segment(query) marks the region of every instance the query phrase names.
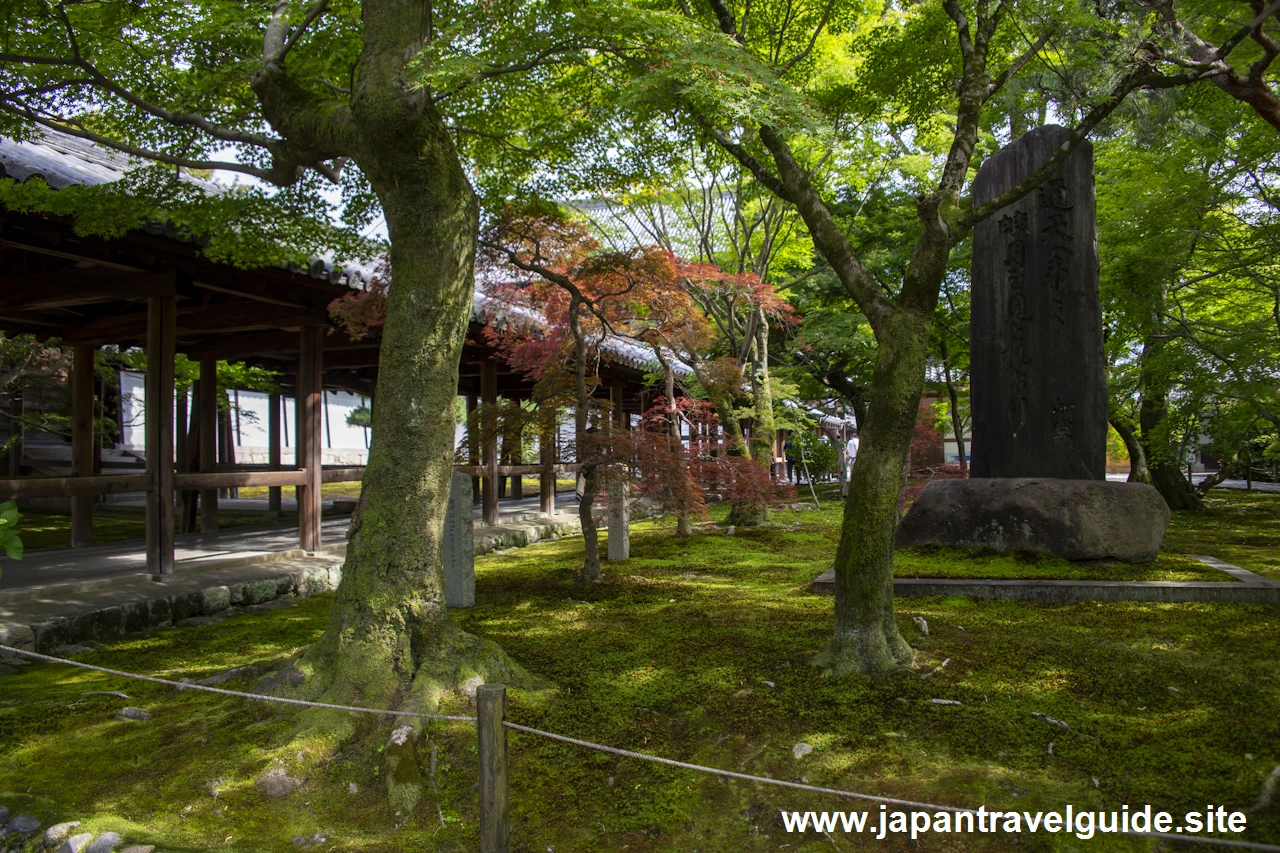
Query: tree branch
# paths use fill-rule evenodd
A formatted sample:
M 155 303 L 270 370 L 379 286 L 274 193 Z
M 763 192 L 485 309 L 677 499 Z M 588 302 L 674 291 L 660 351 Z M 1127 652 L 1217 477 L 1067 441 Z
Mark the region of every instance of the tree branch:
M 709 5 L 716 16 L 718 25 L 723 34 L 728 35 L 741 45 L 745 46 L 745 42 L 736 25 L 731 11 L 723 0 L 709 0 Z
M 281 141 L 264 135 L 238 131 L 218 125 L 200 114 L 175 112 L 150 102 L 120 85 L 103 73 L 92 63 L 82 57 L 73 35 L 69 34 L 74 57 L 45 57 L 10 54 L 0 54 L 0 62 L 42 66 L 59 66 L 80 68 L 90 76 L 89 83 L 141 110 L 172 125 L 196 128 L 222 141 L 247 144 L 269 149 Z
M 82 128 L 72 122 L 65 120 L 58 121 L 42 116 L 25 106 L 0 99 L 0 110 L 18 116 L 48 129 L 89 141 L 128 155 L 178 167 L 196 170 L 224 170 L 250 175 L 276 185 L 284 186 L 273 172 L 244 164 L 227 161 L 195 160 L 180 157 L 131 145 Z
M 274 61 L 283 63 L 285 57 L 295 46 L 313 22 L 321 16 L 327 9 L 329 0 L 319 0 L 308 11 L 302 23 L 291 32 Z
M 989 83 L 985 98 L 989 99 L 994 95 L 1028 64 L 1031 60 L 1035 58 L 1047 43 L 1050 37 L 1048 32 L 1039 37 L 1035 43 L 998 76 Z
M 981 205 L 972 208 L 961 216 L 957 223 L 959 228 L 953 238 L 962 239 L 966 231 L 1008 205 L 1018 201 L 1046 181 L 1095 128 L 1120 105 L 1128 94 L 1139 88 L 1171 88 L 1201 79 L 1201 72 L 1191 72 L 1173 77 L 1154 74 L 1145 60 L 1121 81 L 1103 102 L 1094 107 L 1076 127 L 1053 155 L 1018 185 Z
M 835 5 L 834 0 L 829 0 L 821 18 L 814 30 L 806 47 L 798 54 L 786 63 L 778 75 L 780 77 L 786 74 L 798 63 L 804 60 L 812 51 L 820 34 L 824 30 Z
M 761 127 L 760 132 L 761 139 L 773 155 L 787 193 L 783 198 L 793 203 L 808 227 L 815 243 L 873 327 L 881 325 L 894 312 L 894 306 L 878 289 L 867 270 L 855 253 L 803 168 L 796 161 L 789 147 L 779 133 L 771 127 Z
M 943 5 L 945 10 L 955 23 L 957 30 L 959 43 L 962 54 L 966 59 L 973 54 L 974 50 L 968 19 L 957 0 L 945 0 Z
M 784 183 L 761 162 L 753 156 L 739 143 L 735 142 L 723 131 L 711 123 L 708 119 L 697 112 L 692 112 L 693 117 L 697 123 L 708 131 L 722 148 L 742 164 L 765 187 L 786 201 L 794 201 Z

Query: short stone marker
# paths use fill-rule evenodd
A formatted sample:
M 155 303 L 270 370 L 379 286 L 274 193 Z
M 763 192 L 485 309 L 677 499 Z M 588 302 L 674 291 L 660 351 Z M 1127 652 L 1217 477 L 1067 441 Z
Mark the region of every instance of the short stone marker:
M 447 608 L 467 608 L 475 605 L 474 541 L 472 508 L 473 500 L 471 477 L 455 470 L 452 474 L 447 510 L 443 525 L 442 551 L 445 573 L 445 599 Z
M 610 485 L 608 497 L 608 525 L 607 560 L 624 560 L 630 558 L 629 523 L 630 519 L 629 496 L 629 485 L 624 479 Z

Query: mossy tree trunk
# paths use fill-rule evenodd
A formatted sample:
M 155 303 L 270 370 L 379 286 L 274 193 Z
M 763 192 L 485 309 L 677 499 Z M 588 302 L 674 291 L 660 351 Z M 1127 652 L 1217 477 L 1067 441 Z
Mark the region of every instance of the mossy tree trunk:
M 678 451 L 682 443 L 678 410 L 676 405 L 674 372 L 658 349 L 660 359 L 664 369 L 664 390 L 667 403 L 667 411 L 669 438 Z M 692 523 L 688 509 L 682 509 L 677 512 L 677 523 L 676 536 L 681 537 L 687 537 L 692 535 Z M 681 453 L 681 459 L 687 458 Z
M 774 447 L 777 432 L 773 412 L 773 401 L 768 364 L 768 332 L 767 319 L 762 309 L 758 309 L 751 317 L 749 375 L 753 398 L 753 412 L 751 436 L 749 451 L 751 459 L 771 474 L 773 469 Z M 739 502 L 734 503 L 727 523 L 742 526 L 754 526 L 767 522 L 769 517 L 769 506 L 763 502 Z
M 453 463 L 454 415 L 459 360 L 471 311 L 479 205 L 444 120 L 425 91 L 405 78 L 405 59 L 420 47 L 427 29 L 426 6 L 406 0 L 364 0 L 362 50 L 352 74 L 353 90 L 347 98 L 322 98 L 297 87 L 283 67 L 288 48 L 287 5 L 278 7 L 265 39 L 264 63 L 252 82 L 267 117 L 301 161 L 348 158 L 364 172 L 379 200 L 389 231 L 391 280 L 382 338 L 369 459 L 342 575 L 324 633 L 302 658 L 303 694 L 337 702 L 430 709 L 453 680 L 473 676 L 524 679 L 494 645 L 462 633 L 449 619 L 445 608 L 441 534 Z M 355 725 L 344 715 L 324 722 L 337 727 Z
M 1169 440 L 1167 418 L 1171 384 L 1161 363 L 1162 351 L 1165 345 L 1163 341 L 1153 338 L 1146 341 L 1139 360 L 1140 370 L 1139 390 L 1141 395 L 1138 418 L 1139 435 L 1151 483 L 1165 500 L 1171 510 L 1199 511 L 1204 509 L 1203 499 L 1186 476 Z
M 831 641 L 814 661 L 831 674 L 875 673 L 893 670 L 914 657 L 897 630 L 893 610 L 893 553 L 899 491 L 922 392 L 928 343 L 951 252 L 976 224 L 1026 195 L 1049 178 L 1086 135 L 1122 100 L 1123 94 L 1092 110 L 1063 147 L 1018 186 L 976 208 L 964 195 L 984 107 L 1016 69 L 992 78 L 987 72 L 988 51 L 1004 6 L 978 3 L 975 22 L 957 0 L 944 0 L 942 6 L 954 23 L 962 63 L 952 142 L 935 189 L 916 198 L 920 229 L 897 296 L 888 296 L 860 259 L 823 193 L 813 184 L 811 171 L 801 163 L 782 132 L 765 124 L 755 129 L 772 163 L 759 160 L 741 139 L 702 120 L 720 146 L 753 174 L 765 188 L 797 208 L 817 248 L 867 319 L 879 345 L 858 455 L 853 468 L 835 566 L 835 631 Z M 722 33 L 742 43 L 733 10 L 722 0 L 710 0 Z M 1125 85 L 1136 86 L 1136 76 Z
M 575 293 L 571 298 L 569 309 L 569 323 L 574 343 L 575 433 L 578 458 L 582 466 L 580 472 L 583 479 L 583 491 L 579 504 L 579 517 L 584 539 L 584 561 L 579 580 L 583 583 L 596 583 L 602 580 L 599 540 L 594 514 L 594 504 L 600 490 L 600 468 L 594 457 L 596 450 L 592 445 L 592 437 L 589 433 L 591 398 L 586 379 L 587 361 L 587 348 L 580 315 L 583 300 Z
M 835 636 L 815 661 L 835 674 L 890 671 L 913 660 L 914 653 L 901 636 L 895 623 L 893 603 L 893 557 L 899 492 L 923 386 L 928 336 L 933 313 L 897 311 L 880 339 L 866 420 L 860 432 L 860 447 L 852 468 L 835 562 Z
M 1110 419 L 1110 423 L 1122 440 L 1128 453 L 1130 464 L 1130 470 L 1127 481 L 1141 483 L 1150 484 L 1151 480 L 1147 465 L 1145 451 L 1137 434 L 1135 426 L 1124 416 L 1117 416 Z

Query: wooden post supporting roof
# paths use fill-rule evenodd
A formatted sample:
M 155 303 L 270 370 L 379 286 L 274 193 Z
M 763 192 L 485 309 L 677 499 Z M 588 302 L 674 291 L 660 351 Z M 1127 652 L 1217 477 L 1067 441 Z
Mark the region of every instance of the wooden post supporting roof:
M 496 404 L 497 400 L 497 363 L 491 355 L 481 363 L 481 400 L 485 407 L 485 415 L 483 419 L 483 461 L 486 471 L 482 484 L 482 518 L 485 525 L 497 525 L 499 519 L 497 481 L 498 449 Z
M 218 409 L 217 360 L 210 356 L 200 358 L 199 371 L 197 416 L 198 416 L 199 469 L 200 473 L 215 473 L 217 465 L 217 419 Z M 218 489 L 206 488 L 199 491 L 200 532 L 205 533 L 214 533 L 218 531 Z
M 299 365 L 297 379 L 297 466 L 307 470 L 306 483 L 298 491 L 299 542 L 302 549 L 313 552 L 319 549 L 321 542 L 321 491 L 322 481 L 321 460 L 322 410 L 321 405 L 323 336 L 320 328 L 313 326 L 302 326 L 300 330 Z
M 556 457 L 556 426 L 553 422 L 550 427 L 545 429 L 539 439 L 540 453 L 540 460 L 542 467 L 542 471 L 540 475 L 540 508 L 542 513 L 549 515 L 554 514 L 555 510 L 556 473 L 555 469 Z
M 74 349 L 71 379 L 72 413 L 71 434 L 71 477 L 87 477 L 94 474 L 94 359 L 96 348 L 90 345 L 76 345 Z M 71 547 L 86 547 L 93 544 L 93 495 L 71 497 Z
M 194 397 L 190 389 L 182 389 L 177 395 L 176 434 L 175 440 L 176 454 L 176 469 L 179 474 L 191 473 L 194 469 L 193 462 L 198 464 L 198 455 L 193 454 L 191 443 L 194 434 L 187 425 L 194 419 Z M 179 515 L 178 530 L 182 533 L 194 532 L 195 493 L 188 489 L 181 489 L 178 511 Z
M 146 471 L 152 488 L 146 495 L 147 566 L 154 579 L 163 580 L 171 578 L 174 570 L 174 373 L 176 322 L 175 298 L 171 296 L 154 296 L 148 298 L 148 317 L 146 350 L 147 364 L 145 379 L 145 417 Z
M 468 457 L 468 463 L 473 466 L 482 464 L 480 453 L 479 433 L 480 427 L 475 414 L 478 407 L 478 396 L 469 392 L 466 396 Z M 481 480 L 477 477 L 472 477 L 473 503 L 478 503 L 481 499 Z
M 612 410 L 612 419 L 614 424 L 625 429 L 628 425 L 628 418 L 625 412 L 624 407 L 623 389 L 621 385 L 615 384 L 609 388 Z
M 274 471 L 280 470 L 281 464 L 281 416 L 282 398 L 278 391 L 269 394 L 268 439 L 268 469 Z M 282 505 L 281 487 L 270 487 L 269 491 L 268 506 L 270 512 L 280 513 Z

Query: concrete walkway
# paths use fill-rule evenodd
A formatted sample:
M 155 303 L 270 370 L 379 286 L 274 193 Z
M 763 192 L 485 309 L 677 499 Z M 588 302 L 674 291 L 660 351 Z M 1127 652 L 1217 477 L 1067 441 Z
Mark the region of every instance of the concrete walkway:
M 894 578 L 894 594 L 909 597 L 954 595 L 988 599 L 1011 599 L 1047 603 L 1064 603 L 1084 601 L 1217 602 L 1269 604 L 1280 605 L 1280 583 L 1212 557 L 1194 556 L 1200 561 L 1231 576 L 1235 582 L 1193 581 L 1173 582 L 1100 581 L 1029 579 L 903 578 Z M 813 580 L 810 590 L 820 594 L 834 594 L 834 569 L 828 569 Z
M 133 539 L 84 548 L 48 548 L 28 551 L 21 561 L 5 561 L 0 577 L 0 592 L 69 582 L 128 577 L 146 571 L 145 540 Z M 231 528 L 215 534 L 182 534 L 175 538 L 175 569 L 177 573 L 211 564 L 262 558 L 275 553 L 298 551 L 297 519 L 286 518 L 265 524 Z M 496 529 L 480 525 L 480 508 L 476 507 L 473 515 L 477 540 L 499 539 L 494 547 L 504 547 L 504 533 L 511 527 L 526 527 L 543 519 L 538 496 L 505 501 L 499 503 L 500 523 Z M 350 520 L 349 514 L 329 515 L 321 521 L 322 546 L 343 545 Z M 557 495 L 557 519 L 566 524 L 577 511 L 577 496 L 571 492 Z M 224 509 L 266 509 L 266 500 L 228 499 L 219 502 Z M 262 507 L 245 506 L 261 502 Z
M 1225 480 L 1214 488 L 1233 490 L 1248 490 L 1249 484 L 1244 480 Z M 1274 483 L 1254 481 L 1252 485 L 1252 490 L 1261 492 L 1280 493 L 1280 484 Z M 1108 481 L 1117 482 L 1126 482 L 1128 478 L 1127 473 L 1110 473 L 1105 476 Z M 1193 482 L 1198 484 L 1210 476 L 1206 473 L 1195 473 L 1192 477 Z
M 322 523 L 323 546 L 312 555 L 297 548 L 296 524 L 287 520 L 259 527 L 233 529 L 219 534 L 178 536 L 176 572 L 163 583 L 156 583 L 145 570 L 145 546 L 138 540 L 81 549 L 39 549 L 20 562 L 7 564 L 0 586 L 0 644 L 46 652 L 152 628 L 202 624 L 249 610 L 288 606 L 297 598 L 334 590 L 340 580 L 350 516 L 329 517 Z M 550 517 L 542 514 L 537 497 L 500 504 L 501 524 L 492 527 L 472 522 L 476 554 L 579 534 L 576 500 L 557 501 L 560 512 Z M 5 661 L 0 654 L 0 675 L 21 661 Z

